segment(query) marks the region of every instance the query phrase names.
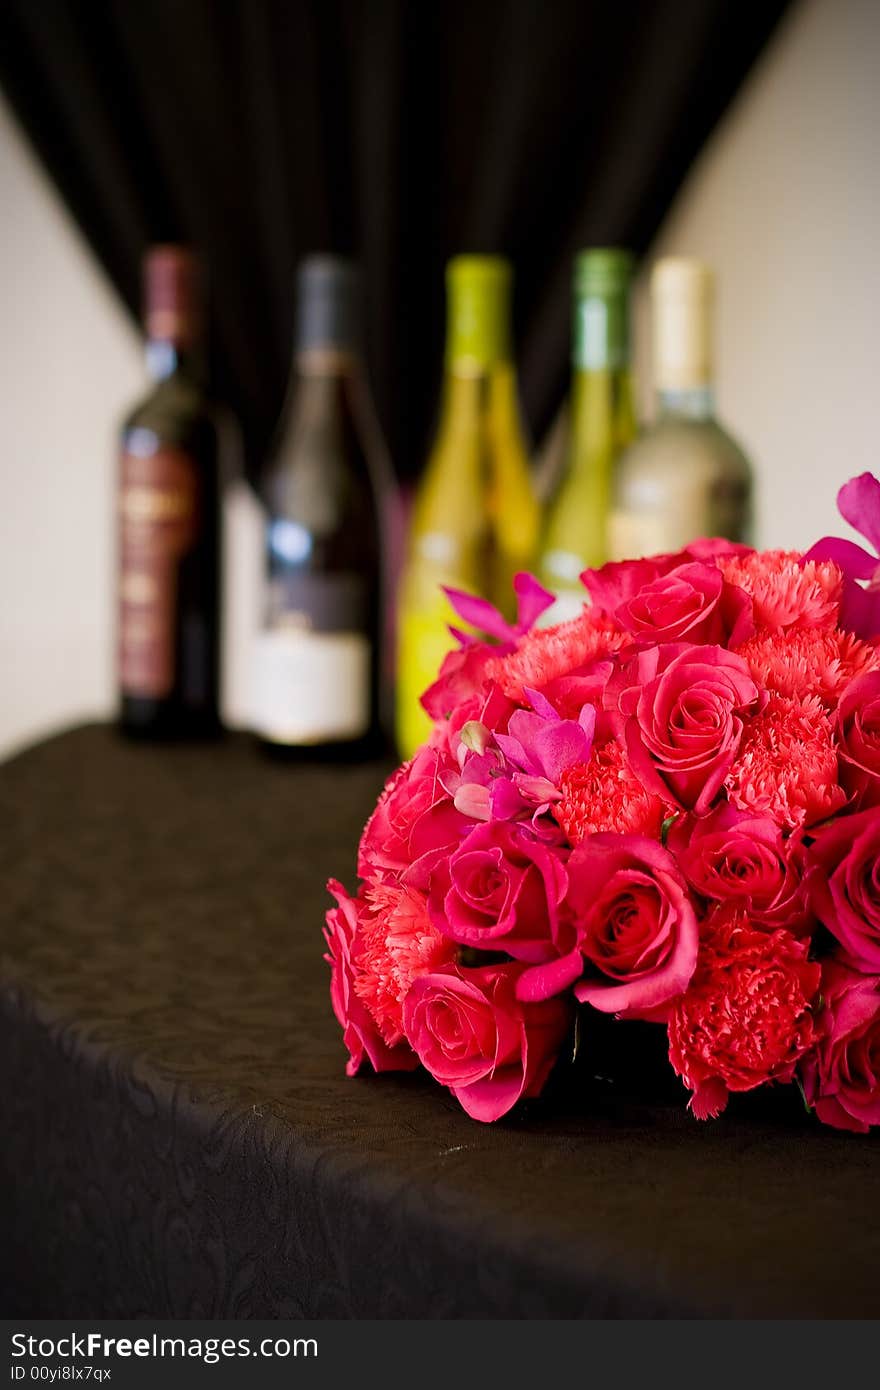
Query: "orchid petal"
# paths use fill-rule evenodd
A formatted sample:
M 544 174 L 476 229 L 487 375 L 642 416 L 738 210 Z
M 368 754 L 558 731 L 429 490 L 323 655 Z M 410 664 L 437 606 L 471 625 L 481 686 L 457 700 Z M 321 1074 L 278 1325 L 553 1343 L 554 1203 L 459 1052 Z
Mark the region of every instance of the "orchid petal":
M 523 686 L 523 692 L 531 705 L 534 712 L 544 719 L 558 720 L 560 716 L 557 710 L 547 698 L 540 692 L 529 687 Z
M 507 760 L 518 767 L 527 767 L 531 769 L 533 765 L 532 760 L 527 754 L 520 741 L 516 737 L 496 733 L 495 741 Z
M 838 565 L 845 575 L 854 580 L 870 580 L 880 564 L 880 560 L 850 540 L 828 536 L 818 540 L 803 557 L 803 562 L 814 561 L 830 561 Z
M 521 795 L 531 804 L 538 802 L 546 805 L 561 800 L 561 794 L 553 783 L 547 777 L 525 774 L 514 774 L 513 784 Z
M 521 632 L 528 630 L 546 610 L 552 606 L 556 598 L 540 584 L 534 576 L 527 572 L 518 572 L 514 578 L 513 585 L 517 600 L 517 626 Z
M 469 782 L 460 786 L 454 797 L 454 803 L 456 810 L 471 818 L 486 821 L 490 820 L 490 791 L 488 787 Z
M 563 774 L 571 766 L 588 761 L 591 748 L 591 739 L 579 723 L 568 720 L 554 724 L 546 723 L 534 743 L 535 756 L 544 774 L 554 787 L 558 787 Z
M 458 616 L 477 629 L 503 641 L 511 640 L 517 636 L 516 630 L 505 620 L 500 612 L 487 600 L 465 592 L 441 585 L 444 593 Z
M 489 790 L 489 801 L 492 819 L 505 820 L 513 820 L 523 812 L 524 808 L 523 799 L 510 778 L 499 778 L 494 781 Z
M 855 582 L 845 584 L 840 606 L 840 627 L 867 641 L 880 634 L 880 590 L 863 590 Z
M 841 487 L 837 495 L 837 506 L 842 517 L 861 534 L 868 539 L 876 551 L 880 553 L 880 481 L 869 472 L 865 472 L 849 480 Z
M 455 797 L 463 781 L 461 774 L 451 769 L 447 769 L 442 772 L 438 778 L 439 783 L 443 790 L 451 797 Z
M 597 719 L 597 712 L 595 706 L 586 702 L 581 709 L 578 721 L 579 724 L 589 739 L 591 744 L 594 738 Z

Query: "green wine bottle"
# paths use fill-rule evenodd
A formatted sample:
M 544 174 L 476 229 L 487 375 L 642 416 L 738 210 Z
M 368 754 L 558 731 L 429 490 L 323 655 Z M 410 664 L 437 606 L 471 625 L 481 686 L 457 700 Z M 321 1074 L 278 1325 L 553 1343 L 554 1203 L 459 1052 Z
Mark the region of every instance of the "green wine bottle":
M 600 566 L 608 559 L 607 530 L 614 467 L 618 457 L 635 435 L 630 363 L 629 296 L 633 257 L 621 249 L 586 250 L 576 259 L 574 277 L 573 369 L 567 465 L 561 482 L 549 505 L 542 545 L 540 576 L 547 587 L 557 595 L 557 602 L 544 618 L 549 624 L 575 616 L 587 597 L 578 577 L 585 568 Z
M 397 738 L 401 754 L 409 757 L 430 732 L 430 722 L 418 699 L 436 678 L 441 662 L 454 643 L 447 626 L 456 619 L 440 585 L 463 588 L 487 598 L 512 617 L 514 574 L 534 565 L 539 529 L 539 510 L 534 491 L 520 415 L 510 325 L 511 269 L 504 259 L 486 256 L 459 256 L 447 268 L 448 317 L 445 372 L 438 429 L 414 504 L 398 617 Z

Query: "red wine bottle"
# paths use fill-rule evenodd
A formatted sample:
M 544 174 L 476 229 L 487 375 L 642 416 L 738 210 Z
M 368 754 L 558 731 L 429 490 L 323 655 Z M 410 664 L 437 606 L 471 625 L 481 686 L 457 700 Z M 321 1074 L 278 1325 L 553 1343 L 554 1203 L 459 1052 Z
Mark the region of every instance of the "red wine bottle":
M 300 756 L 309 750 L 351 757 L 376 746 L 379 738 L 383 591 L 381 521 L 388 466 L 375 422 L 359 347 L 359 277 L 354 264 L 336 257 L 314 255 L 300 266 L 297 282 L 297 320 L 293 371 L 279 427 L 259 488 L 265 509 L 265 585 L 262 617 L 253 659 L 252 726 L 263 743 L 276 751 Z
M 128 416 L 121 433 L 119 488 L 119 558 L 118 675 L 121 728 L 128 734 L 155 739 L 208 736 L 219 732 L 218 705 L 220 525 L 220 440 L 218 423 L 204 386 L 203 315 L 200 268 L 194 255 L 181 247 L 159 246 L 149 251 L 145 264 L 146 365 L 153 380 L 152 391 Z

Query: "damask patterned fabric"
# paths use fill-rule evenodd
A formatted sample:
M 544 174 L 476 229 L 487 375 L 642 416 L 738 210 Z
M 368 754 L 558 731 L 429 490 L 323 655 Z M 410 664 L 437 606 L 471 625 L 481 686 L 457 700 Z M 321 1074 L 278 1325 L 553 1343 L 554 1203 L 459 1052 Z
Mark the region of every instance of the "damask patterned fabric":
M 497 1127 L 479 1127 L 422 1076 L 346 1079 L 340 1035 L 329 1008 L 321 931 L 327 875 L 352 876 L 357 835 L 383 777 L 382 766 L 271 766 L 244 739 L 229 738 L 216 748 L 151 748 L 126 745 L 110 730 L 92 726 L 47 742 L 0 768 L 0 1310 L 6 1316 L 131 1317 L 360 1317 L 877 1316 L 880 1312 L 880 1153 L 874 1140 L 823 1132 L 785 1102 L 778 1115 L 742 1102 L 713 1126 L 700 1126 L 680 1107 L 618 1097 L 614 1086 L 567 1087 Z

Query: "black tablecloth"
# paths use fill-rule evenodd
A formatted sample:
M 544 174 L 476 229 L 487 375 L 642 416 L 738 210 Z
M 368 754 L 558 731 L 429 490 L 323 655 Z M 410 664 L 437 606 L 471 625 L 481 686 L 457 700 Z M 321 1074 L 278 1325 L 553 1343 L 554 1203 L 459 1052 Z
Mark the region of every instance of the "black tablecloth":
M 362 1317 L 874 1316 L 880 1314 L 880 1147 L 871 1139 L 840 1135 L 789 1114 L 761 1118 L 742 1106 L 712 1125 L 699 1125 L 682 1108 L 597 1097 L 589 1104 L 536 1103 L 495 1128 L 477 1125 L 423 1076 L 346 1079 L 341 1038 L 329 1008 L 321 931 L 328 874 L 352 878 L 357 833 L 382 780 L 382 767 L 274 767 L 239 737 L 214 747 L 157 749 L 125 744 L 110 730 L 91 726 L 49 741 L 0 767 L 0 1310 L 9 1316 Z

